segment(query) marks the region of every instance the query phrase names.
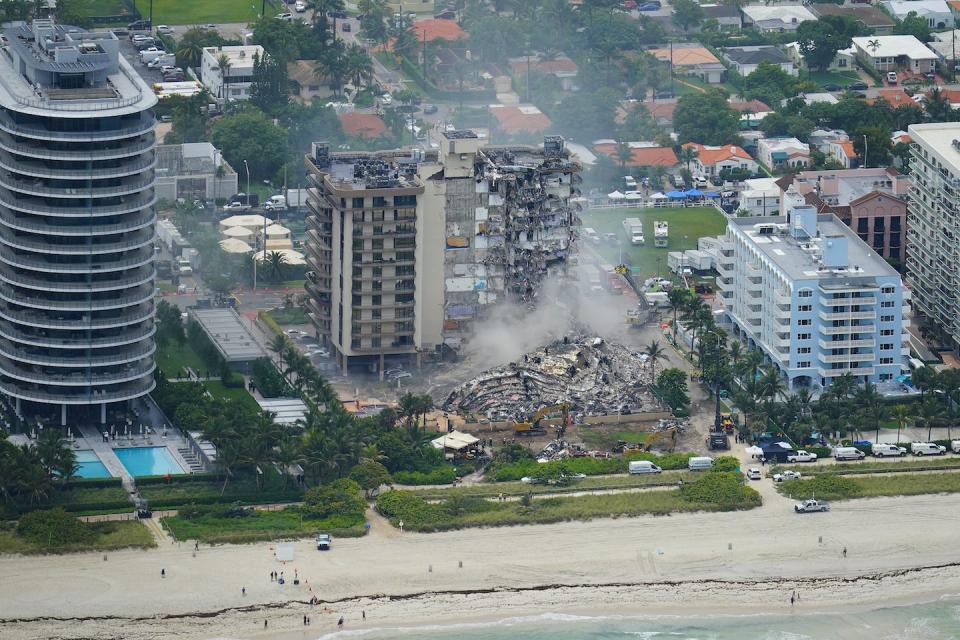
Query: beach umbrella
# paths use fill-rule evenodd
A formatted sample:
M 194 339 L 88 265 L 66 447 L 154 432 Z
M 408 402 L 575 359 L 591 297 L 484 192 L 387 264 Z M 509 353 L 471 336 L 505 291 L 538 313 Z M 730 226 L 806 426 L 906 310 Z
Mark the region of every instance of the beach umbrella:
M 613 200 L 622 200 L 626 198 L 625 194 L 616 190 L 608 194 L 607 195 L 608 199 Z

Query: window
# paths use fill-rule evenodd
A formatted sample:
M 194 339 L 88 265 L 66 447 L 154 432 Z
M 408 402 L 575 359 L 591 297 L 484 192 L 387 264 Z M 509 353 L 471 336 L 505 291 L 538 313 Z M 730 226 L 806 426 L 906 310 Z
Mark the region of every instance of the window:
M 382 304 L 381 299 L 382 301 L 382 299 L 381 295 L 376 295 L 372 296 L 372 305 L 375 306 L 381 306 Z
M 881 233 L 885 230 L 885 219 L 881 217 L 874 218 L 874 232 Z
M 811 364 L 810 361 L 801 361 L 797 363 L 798 368 L 810 368 Z
M 893 358 L 889 357 L 885 357 L 880 359 L 880 364 L 882 365 L 886 365 L 893 364 L 894 360 Z
M 883 249 L 884 243 L 884 237 L 883 233 L 874 233 L 873 243 L 874 249 L 879 251 Z
M 886 286 L 881 289 L 883 294 L 892 294 L 895 292 L 895 288 L 891 286 Z
M 889 251 L 889 257 L 893 259 L 899 259 L 900 257 L 900 250 L 899 248 L 891 247 Z
M 386 204 L 386 199 L 382 196 L 374 196 L 373 199 L 373 207 L 385 207 L 387 203 Z
M 881 336 L 892 336 L 894 335 L 894 331 L 890 329 L 882 329 L 880 333 Z
M 360 197 L 354 197 L 356 198 L 352 198 L 352 208 L 363 208 L 364 206 L 364 198 Z
M 812 311 L 812 305 L 806 304 L 804 305 L 799 305 L 797 309 L 800 312 L 808 312 Z
M 797 321 L 797 325 L 800 326 L 809 326 L 813 323 L 811 319 L 801 319 Z
M 811 334 L 809 333 L 800 333 L 796 336 L 798 340 L 807 340 L 811 339 Z
M 798 292 L 798 297 L 803 298 L 812 297 L 813 293 L 813 291 L 809 289 L 803 289 Z
M 880 350 L 891 350 L 895 347 L 893 343 L 882 343 L 880 348 L 882 349 Z
M 893 378 L 893 374 L 889 373 L 883 373 L 885 374 L 880 374 L 879 378 L 881 381 L 885 381 L 892 380 Z
M 800 354 L 810 354 L 811 352 L 811 348 L 809 347 L 801 347 L 797 349 L 797 353 Z
M 883 301 L 880 305 L 884 308 L 892 308 L 896 305 L 894 301 Z
M 879 318 L 881 322 L 893 322 L 894 320 L 894 316 L 892 315 L 883 315 Z
M 899 232 L 901 229 L 901 216 L 890 217 L 890 232 Z

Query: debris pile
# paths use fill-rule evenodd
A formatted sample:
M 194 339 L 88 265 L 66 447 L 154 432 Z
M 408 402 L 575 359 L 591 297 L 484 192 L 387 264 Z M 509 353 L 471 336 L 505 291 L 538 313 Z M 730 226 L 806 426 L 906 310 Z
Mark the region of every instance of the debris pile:
M 590 336 L 577 336 L 557 341 L 524 355 L 521 360 L 489 370 L 456 388 L 445 401 L 442 409 L 483 415 L 492 420 L 510 420 L 528 416 L 544 406 L 567 404 L 571 413 L 585 415 L 602 415 L 663 410 L 663 406 L 650 391 L 651 373 L 645 354 L 633 352 L 621 345 Z

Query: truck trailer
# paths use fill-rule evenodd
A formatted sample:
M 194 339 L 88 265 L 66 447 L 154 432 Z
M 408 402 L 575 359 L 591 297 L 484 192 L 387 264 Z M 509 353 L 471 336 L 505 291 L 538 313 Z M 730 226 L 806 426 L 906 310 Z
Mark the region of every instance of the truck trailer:
M 668 246 L 669 234 L 669 226 L 667 221 L 655 221 L 654 226 L 654 230 L 655 234 L 654 239 L 654 246 L 660 248 L 665 248 Z
M 623 220 L 622 224 L 625 236 L 632 246 L 641 246 L 645 244 L 645 240 L 643 230 L 643 225 L 641 220 L 637 218 L 627 218 Z

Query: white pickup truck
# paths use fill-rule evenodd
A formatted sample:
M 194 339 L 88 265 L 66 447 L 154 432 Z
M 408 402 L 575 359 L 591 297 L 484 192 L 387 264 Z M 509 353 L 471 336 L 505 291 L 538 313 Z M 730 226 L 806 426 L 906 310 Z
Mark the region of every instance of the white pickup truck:
M 801 462 L 815 462 L 817 459 L 817 454 L 811 453 L 804 450 L 799 450 L 787 456 L 787 461 L 792 463 Z
M 822 512 L 826 512 L 830 509 L 829 504 L 815 499 L 808 499 L 794 505 L 794 509 L 796 513 Z

